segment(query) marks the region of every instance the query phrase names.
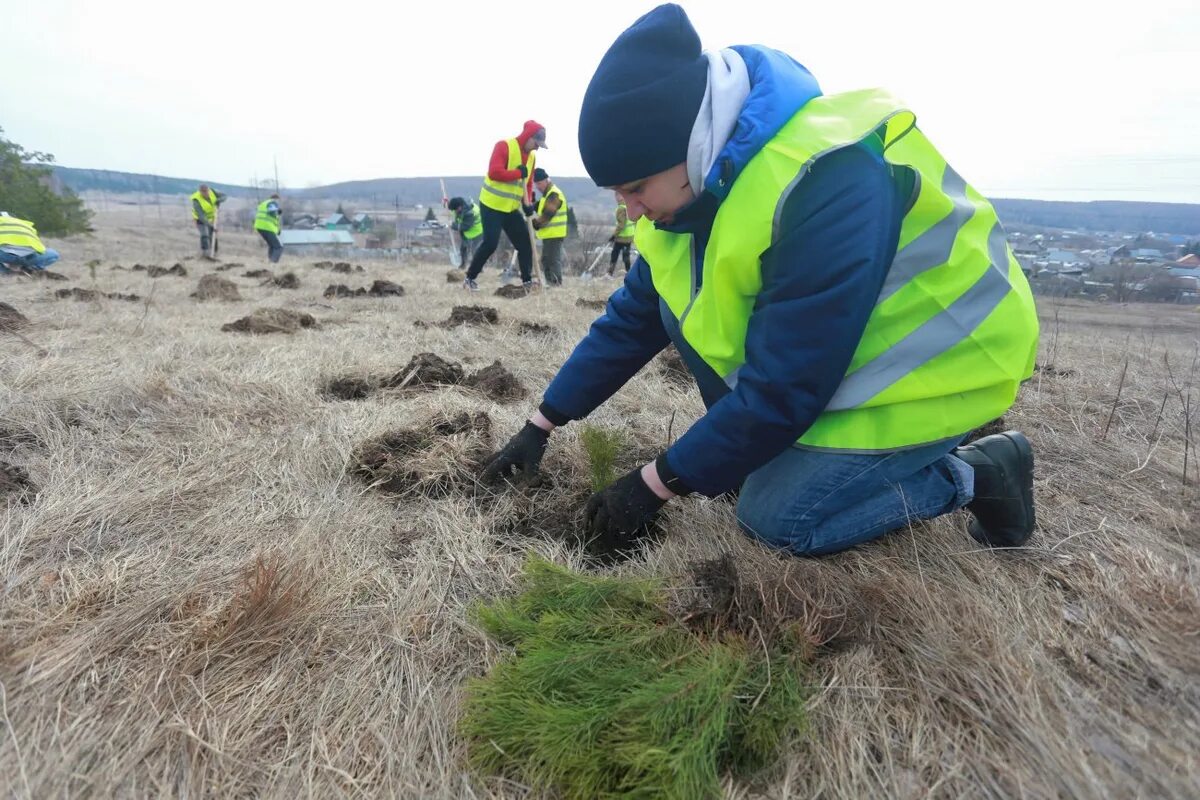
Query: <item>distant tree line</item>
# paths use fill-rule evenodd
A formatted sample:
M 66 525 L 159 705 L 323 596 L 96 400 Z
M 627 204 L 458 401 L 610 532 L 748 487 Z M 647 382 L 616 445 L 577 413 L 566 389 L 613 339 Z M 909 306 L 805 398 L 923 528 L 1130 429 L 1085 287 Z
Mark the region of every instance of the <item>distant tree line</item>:
M 4 137 L 0 127 L 0 211 L 5 211 L 13 216 L 32 221 L 42 235 L 60 236 L 89 231 L 90 214 L 76 194 L 64 186 L 56 193 L 52 167 L 53 155 L 25 149 Z

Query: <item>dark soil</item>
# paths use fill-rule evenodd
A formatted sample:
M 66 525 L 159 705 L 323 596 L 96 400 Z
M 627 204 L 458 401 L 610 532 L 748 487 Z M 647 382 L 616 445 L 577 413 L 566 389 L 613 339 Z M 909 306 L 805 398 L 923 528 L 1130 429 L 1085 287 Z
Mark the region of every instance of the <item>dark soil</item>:
M 520 285 L 513 285 L 503 286 L 496 290 L 494 294 L 496 296 L 508 299 L 519 299 L 527 296 L 537 290 L 533 289 L 527 289 Z
M 152 278 L 156 278 L 171 275 L 169 276 L 187 277 L 187 270 L 181 263 L 177 263 L 169 268 L 165 268 L 157 266 L 149 266 L 145 268 L 147 275 Z M 139 265 L 135 265 L 135 271 Z
M 16 330 L 28 323 L 27 318 L 13 306 L 0 301 L 0 331 L 9 331 Z
M 583 548 L 585 544 L 584 511 L 589 492 L 578 492 L 565 496 L 545 491 L 527 490 L 514 492 L 512 496 L 514 511 L 511 516 L 501 521 L 497 527 L 501 540 L 506 543 L 515 535 L 563 542 L 573 548 Z
M 422 427 L 394 431 L 364 443 L 352 455 L 352 473 L 371 487 L 387 494 L 401 496 L 418 493 L 435 499 L 472 490 L 475 485 L 475 476 L 491 444 L 491 419 L 485 412 L 470 414 L 463 412 L 453 417 L 443 416 Z
M 296 289 L 300 288 L 300 281 L 294 272 L 288 272 L 280 276 L 272 279 L 268 282 L 276 287 L 286 289 Z
M 334 263 L 330 261 L 321 261 L 319 262 L 315 262 L 311 265 L 315 268 L 322 269 L 331 269 Z
M 339 273 L 364 272 L 364 268 L 359 265 L 352 265 L 347 262 L 338 262 L 333 264 L 332 271 Z
M 8 502 L 27 503 L 33 500 L 37 493 L 37 489 L 31 482 L 27 473 L 23 468 L 0 461 L 0 499 Z
M 73 299 L 83 302 L 95 301 L 104 298 L 135 302 L 141 300 L 140 296 L 135 294 L 107 293 L 95 290 L 73 287 L 69 289 L 60 289 L 55 292 L 55 296 L 60 299 Z
M 381 386 L 388 389 L 411 388 L 431 388 L 447 385 L 456 385 L 462 382 L 464 373 L 462 366 L 456 362 L 450 362 L 433 353 L 421 353 L 414 356 L 404 368 L 383 380 Z
M 244 267 L 244 264 L 240 262 L 232 262 L 218 265 L 214 267 L 214 271 L 226 271 Z
M 518 335 L 532 335 L 532 336 L 553 334 L 555 330 L 551 325 L 526 321 L 522 321 L 518 324 L 517 331 Z
M 236 301 L 241 299 L 237 285 L 231 281 L 215 275 L 209 274 L 201 277 L 196 291 L 192 293 L 191 297 L 201 301 L 213 300 L 224 301 Z
M 448 319 L 442 326 L 447 327 L 455 327 L 463 325 L 473 325 L 496 324 L 499 320 L 498 311 L 493 308 L 476 305 L 470 306 L 454 306 Z
M 242 272 L 242 277 L 254 279 L 274 279 L 274 274 L 271 270 L 263 268 L 259 268 L 257 269 L 249 270 L 243 273 Z
M 446 274 L 446 282 L 449 284 L 462 284 L 466 277 L 466 272 L 463 270 L 459 270 L 451 269 Z
M 523 398 L 528 394 L 512 373 L 498 360 L 487 367 L 472 374 L 464 380 L 463 384 L 479 391 L 498 402 L 509 402 Z
M 582 298 L 578 298 L 575 304 L 577 307 L 594 310 L 604 310 L 607 304 L 607 300 L 595 300 Z
M 278 308 L 264 308 L 256 310 L 249 315 L 221 326 L 221 330 L 228 332 L 241 332 L 257 334 L 276 333 L 293 333 L 302 328 L 316 327 L 317 323 L 311 314 Z
M 680 385 L 690 387 L 693 382 L 693 378 L 680 353 L 674 345 L 670 344 L 662 352 L 658 358 L 658 365 L 660 373 L 669 381 Z
M 370 395 L 378 386 L 376 381 L 369 377 L 345 376 L 331 379 L 322 390 L 322 394 L 328 399 L 347 400 L 356 400 L 363 399 Z
M 375 297 L 404 297 L 405 291 L 401 285 L 385 280 L 375 280 L 369 289 L 361 287 L 353 290 L 343 284 L 329 284 L 322 295 L 327 298 L 346 298 L 370 296 Z
M 18 273 L 30 278 L 50 280 L 61 281 L 68 280 L 68 277 L 62 274 L 48 270 L 17 270 Z
M 1052 377 L 1073 377 L 1076 373 L 1075 369 L 1065 368 L 1060 368 L 1052 364 L 1035 364 L 1034 371 L 1038 373 Z
M 967 434 L 964 439 L 964 443 L 968 443 L 985 436 L 1001 433 L 1009 429 L 1003 415 L 979 427 Z

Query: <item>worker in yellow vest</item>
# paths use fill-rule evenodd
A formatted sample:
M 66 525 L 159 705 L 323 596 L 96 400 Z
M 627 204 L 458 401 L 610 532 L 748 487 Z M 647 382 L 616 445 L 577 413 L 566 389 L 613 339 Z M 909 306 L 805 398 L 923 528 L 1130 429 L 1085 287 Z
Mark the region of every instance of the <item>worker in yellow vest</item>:
M 209 249 L 216 231 L 217 213 L 218 206 L 226 200 L 226 195 L 210 188 L 207 184 L 200 184 L 197 191 L 189 197 L 191 213 L 200 237 L 200 245 L 201 255 L 207 257 L 209 253 Z
M 461 263 L 465 265 L 469 263 L 482 236 L 483 227 L 479 212 L 473 201 L 467 198 L 456 196 L 449 200 L 447 207 L 454 215 L 450 226 L 451 230 L 458 233 Z
M 5 211 L 0 211 L 0 274 L 17 273 L 24 273 L 35 270 L 42 270 L 59 260 L 60 256 L 55 250 L 45 247 L 38 234 L 33 222 L 12 216 Z
M 534 184 L 541 196 L 536 208 L 536 215 L 532 220 L 532 225 L 541 244 L 541 265 L 548 285 L 558 286 L 562 284 L 564 248 L 568 231 L 568 204 L 562 190 L 554 184 L 543 168 L 536 168 L 534 172 Z
M 532 285 L 532 245 L 523 215 L 532 216 L 534 212 L 532 201 L 532 182 L 536 159 L 536 150 L 546 146 L 546 129 L 534 120 L 527 120 L 519 136 L 497 142 L 494 146 L 479 198 L 483 233 L 467 271 L 463 287 L 473 292 L 478 289 L 476 279 L 498 245 L 501 232 L 505 233 L 516 251 L 522 280 L 527 289 Z
M 631 257 L 630 252 L 634 237 L 634 222 L 628 218 L 627 205 L 618 193 L 615 214 L 616 226 L 610 240 L 612 244 L 612 249 L 610 255 L 610 264 L 606 278 L 611 278 L 614 274 L 618 258 L 622 257 L 627 274 L 631 267 Z
M 279 261 L 283 252 L 283 247 L 278 237 L 281 230 L 281 216 L 280 197 L 279 193 L 273 193 L 269 198 L 259 203 L 256 212 L 254 227 L 267 244 L 269 261 L 274 264 Z
M 582 100 L 579 149 L 590 178 L 626 199 L 640 256 L 602 314 L 553 379 L 536 414 L 484 469 L 485 480 L 536 470 L 553 428 L 588 415 L 670 343 L 675 343 L 697 383 L 708 412 L 658 457 L 590 497 L 585 510 L 591 545 L 599 553 L 627 552 L 639 545 L 666 501 L 694 492 L 714 497 L 738 489 L 737 518 L 745 533 L 795 554 L 823 554 L 851 547 L 912 523 L 967 508 L 969 533 L 985 546 L 1021 546 L 1034 531 L 1033 450 L 1025 437 L 1014 430 L 969 441 L 972 431 L 1006 412 L 1033 368 L 1039 329 L 1033 299 L 992 205 L 951 168 L 918 126 L 914 112 L 878 89 L 825 96 L 808 70 L 783 53 L 756 45 L 702 52 L 698 36 L 681 7 L 668 3 L 649 12 L 618 37 L 600 63 Z

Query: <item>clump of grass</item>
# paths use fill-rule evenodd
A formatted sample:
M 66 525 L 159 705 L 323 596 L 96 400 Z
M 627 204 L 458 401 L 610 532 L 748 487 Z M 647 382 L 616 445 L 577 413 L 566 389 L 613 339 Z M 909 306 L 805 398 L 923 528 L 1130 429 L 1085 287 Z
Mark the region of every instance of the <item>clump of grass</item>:
M 593 492 L 601 491 L 616 479 L 615 468 L 616 459 L 626 440 L 620 431 L 592 426 L 584 426 L 581 430 L 581 438 L 588 457 L 591 476 L 591 488 Z
M 462 726 L 474 768 L 489 774 L 500 774 L 572 799 L 620 795 L 690 799 L 720 796 L 723 774 L 743 774 L 768 764 L 782 745 L 800 733 L 804 722 L 803 647 L 792 647 L 785 636 L 770 644 L 736 632 L 697 632 L 670 613 L 665 588 L 655 581 L 577 574 L 536 558 L 527 563 L 520 595 L 479 607 L 476 618 L 490 635 L 516 650 L 484 677 L 470 682 Z

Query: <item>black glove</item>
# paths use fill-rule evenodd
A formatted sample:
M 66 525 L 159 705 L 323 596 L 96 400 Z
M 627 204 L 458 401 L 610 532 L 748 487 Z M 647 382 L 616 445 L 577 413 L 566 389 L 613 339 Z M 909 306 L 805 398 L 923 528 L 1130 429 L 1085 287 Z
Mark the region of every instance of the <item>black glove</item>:
M 586 506 L 585 518 L 588 534 L 587 550 L 593 554 L 609 557 L 634 549 L 649 532 L 649 527 L 666 501 L 657 496 L 645 483 L 638 468 L 625 475 L 603 490 L 590 496 Z
M 536 208 L 533 204 L 526 204 L 522 203 L 522 209 L 526 217 L 531 217 L 535 214 Z
M 519 171 L 522 179 L 527 178 L 529 173 L 528 168 L 525 164 L 519 164 L 517 168 Z
M 482 483 L 491 484 L 519 473 L 528 478 L 535 476 L 547 446 L 550 433 L 528 421 L 525 426 L 497 453 L 488 460 L 481 476 Z

